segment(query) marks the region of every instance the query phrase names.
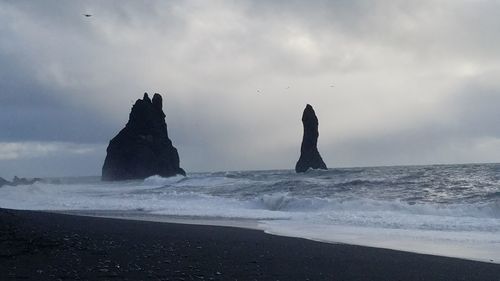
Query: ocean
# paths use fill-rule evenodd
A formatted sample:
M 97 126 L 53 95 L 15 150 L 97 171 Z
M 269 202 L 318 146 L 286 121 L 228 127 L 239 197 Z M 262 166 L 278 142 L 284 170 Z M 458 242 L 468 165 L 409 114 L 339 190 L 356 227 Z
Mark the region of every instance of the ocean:
M 385 248 L 500 263 L 500 164 L 468 164 L 461 165 L 399 166 L 389 167 L 341 168 L 297 174 L 291 170 L 250 171 L 196 173 L 168 178 L 153 176 L 146 179 L 120 182 L 101 182 L 99 177 L 49 178 L 31 185 L 0 188 L 0 208 L 54 211 L 77 214 L 136 219 L 239 226 L 257 228 L 272 234 L 290 236 L 335 243 L 344 243 Z

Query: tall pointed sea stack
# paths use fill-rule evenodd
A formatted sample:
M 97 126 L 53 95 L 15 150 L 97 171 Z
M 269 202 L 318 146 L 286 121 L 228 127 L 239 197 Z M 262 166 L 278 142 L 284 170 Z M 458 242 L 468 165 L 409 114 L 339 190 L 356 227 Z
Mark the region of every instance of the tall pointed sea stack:
M 296 164 L 295 170 L 297 173 L 306 172 L 309 168 L 318 169 L 327 169 L 326 165 L 323 161 L 321 157 L 317 148 L 317 141 L 319 136 L 318 127 L 318 118 L 317 118 L 314 110 L 311 105 L 307 104 L 307 105 L 303 112 L 302 121 L 304 129 L 303 139 L 302 141 L 300 158 Z
M 185 175 L 185 171 L 179 166 L 179 155 L 168 136 L 167 127 L 165 120 L 165 115 L 162 109 L 162 96 L 156 93 L 151 100 L 146 92 L 143 99 L 138 99 L 132 108 L 128 122 L 124 128 L 111 140 L 107 149 L 107 155 L 102 170 L 102 180 L 108 181 L 134 179 L 142 179 L 154 175 L 159 175 L 165 177 L 173 176 L 178 174 Z

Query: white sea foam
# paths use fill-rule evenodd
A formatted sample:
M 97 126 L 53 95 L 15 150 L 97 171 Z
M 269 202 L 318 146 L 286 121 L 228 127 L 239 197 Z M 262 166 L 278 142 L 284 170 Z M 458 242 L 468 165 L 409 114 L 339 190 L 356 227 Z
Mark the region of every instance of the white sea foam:
M 500 263 L 500 238 L 498 233 L 471 231 L 464 232 L 425 230 L 391 229 L 371 227 L 351 226 L 331 224 L 310 223 L 303 221 L 268 221 L 260 223 L 260 228 L 264 229 L 267 233 L 295 237 L 300 237 L 318 241 L 368 246 L 428 254 L 455 257 L 489 262 Z
M 280 171 L 191 174 L 187 177 L 180 176 L 168 178 L 153 176 L 142 181 L 100 182 L 98 178 L 51 180 L 30 185 L 0 188 L 0 207 L 16 209 L 40 210 L 77 211 L 124 212 L 139 212 L 143 216 L 181 216 L 199 219 L 256 220 L 261 222 L 259 227 L 271 233 L 321 240 L 356 244 L 500 262 L 500 201 L 497 183 L 488 176 L 488 182 L 481 187 L 477 177 L 471 177 L 474 186 L 466 189 L 459 186 L 429 186 L 433 181 L 420 175 L 400 175 L 391 170 L 382 169 L 363 173 L 358 170 L 348 171 L 341 170 L 301 175 Z M 416 190 L 422 182 L 424 187 Z M 408 180 L 415 179 L 416 185 Z
M 156 175 L 144 179 L 146 180 L 143 181 L 143 185 L 148 186 L 165 186 L 167 185 L 176 183 L 185 179 L 185 177 L 181 175 L 166 178 Z

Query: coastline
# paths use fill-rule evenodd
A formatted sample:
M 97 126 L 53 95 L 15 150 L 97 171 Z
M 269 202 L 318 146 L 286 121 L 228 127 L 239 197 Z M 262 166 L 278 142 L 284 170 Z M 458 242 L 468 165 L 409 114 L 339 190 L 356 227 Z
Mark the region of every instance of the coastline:
M 498 280 L 500 273 L 500 265 L 489 263 L 360 246 L 326 243 L 303 239 L 272 235 L 259 230 L 230 227 L 142 221 L 81 216 L 33 211 L 23 211 L 0 209 L 1 246 L 0 251 L 0 280 L 55 280 L 60 279 L 83 280 L 203 280 L 347 280 Z
M 180 216 L 149 214 L 138 211 L 123 211 L 97 210 L 87 211 L 79 210 L 77 211 L 47 211 L 62 214 L 118 219 L 180 224 L 231 227 L 263 231 L 268 234 L 287 237 L 305 239 L 318 242 L 336 244 L 343 244 L 392 250 L 413 253 L 447 257 L 475 261 L 500 264 L 500 258 L 496 255 L 492 256 L 492 248 L 484 244 L 482 248 L 477 245 L 473 248 L 463 245 L 457 246 L 455 242 L 450 243 L 448 233 L 433 232 L 424 238 L 415 234 L 410 230 L 388 231 L 384 229 L 335 225 L 289 225 L 287 220 L 277 219 L 273 220 L 245 219 L 235 219 L 216 217 Z M 492 239 L 492 236 L 483 236 L 485 240 Z M 281 227 L 282 222 L 286 225 L 284 229 Z
M 159 223 L 185 224 L 189 225 L 212 226 L 230 227 L 265 231 L 260 225 L 259 220 L 253 219 L 235 219 L 221 218 L 213 217 L 215 218 L 205 217 L 204 219 L 194 216 L 172 216 L 149 214 L 145 214 L 141 212 L 127 211 L 126 212 L 120 211 L 115 211 L 117 212 L 107 210 L 99 211 L 80 211 L 82 210 L 74 211 L 69 210 L 67 211 L 46 211 L 52 213 L 79 216 L 126 220 L 139 221 L 143 221 Z

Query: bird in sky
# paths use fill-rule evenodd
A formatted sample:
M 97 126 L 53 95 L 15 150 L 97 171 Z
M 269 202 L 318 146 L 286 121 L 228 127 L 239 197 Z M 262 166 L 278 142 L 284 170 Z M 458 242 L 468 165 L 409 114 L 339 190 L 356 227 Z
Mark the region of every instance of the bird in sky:
M 86 17 L 91 17 L 93 15 L 89 14 L 82 14 Z

